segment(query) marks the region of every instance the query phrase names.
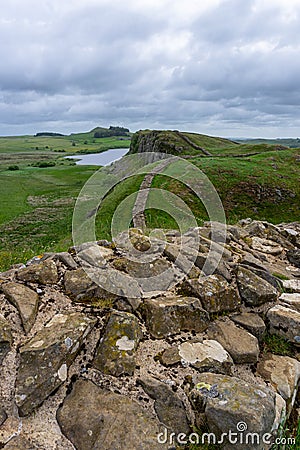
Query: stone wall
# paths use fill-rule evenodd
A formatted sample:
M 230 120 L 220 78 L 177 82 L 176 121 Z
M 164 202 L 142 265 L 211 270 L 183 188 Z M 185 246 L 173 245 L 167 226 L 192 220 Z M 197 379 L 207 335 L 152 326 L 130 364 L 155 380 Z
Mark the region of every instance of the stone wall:
M 71 450 L 116 449 L 164 449 L 176 447 L 175 437 L 185 442 L 196 427 L 200 439 L 204 429 L 218 438 L 227 432 L 256 433 L 261 441 L 247 447 L 244 440 L 234 448 L 270 449 L 271 437 L 262 442 L 266 435 L 275 436 L 280 422 L 292 416 L 296 421 L 299 402 L 297 395 L 300 373 L 300 223 L 273 225 L 248 219 L 234 226 L 228 226 L 225 249 L 217 242 L 211 243 L 211 223 L 191 230 L 183 237 L 176 231 L 167 231 L 164 237 L 150 239 L 137 229 L 132 229 L 129 238 L 123 233 L 113 244 L 106 241 L 86 244 L 63 253 L 41 255 L 0 275 L 0 447 L 7 449 Z M 218 264 L 213 274 L 207 272 L 209 265 L 205 264 L 208 258 L 217 258 Z M 190 247 L 191 235 L 198 237 L 198 248 Z M 223 448 L 233 448 L 227 436 Z

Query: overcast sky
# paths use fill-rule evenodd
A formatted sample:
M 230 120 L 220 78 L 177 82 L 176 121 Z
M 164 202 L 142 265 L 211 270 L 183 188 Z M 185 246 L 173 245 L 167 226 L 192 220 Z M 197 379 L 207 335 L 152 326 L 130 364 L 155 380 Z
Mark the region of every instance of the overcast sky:
M 300 0 L 48 0 L 10 0 L 1 4 L 0 25 L 0 135 L 31 134 L 41 131 L 73 132 L 86 131 L 96 126 L 124 125 L 133 131 L 142 128 L 165 128 L 187 130 L 223 136 L 299 137 L 300 131 Z

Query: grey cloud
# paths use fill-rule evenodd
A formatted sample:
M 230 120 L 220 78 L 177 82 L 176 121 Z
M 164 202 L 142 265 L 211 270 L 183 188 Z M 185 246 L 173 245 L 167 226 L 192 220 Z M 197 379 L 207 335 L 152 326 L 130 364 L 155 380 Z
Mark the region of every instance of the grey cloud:
M 221 0 L 207 9 L 186 17 L 174 12 L 181 4 L 178 0 L 156 4 L 136 0 L 109 2 L 105 0 L 66 1 L 11 0 L 3 9 L 0 21 L 0 55 L 2 63 L 0 77 L 0 133 L 31 132 L 51 126 L 52 130 L 67 131 L 85 130 L 87 126 L 108 125 L 113 122 L 128 126 L 132 129 L 145 127 L 189 129 L 205 133 L 229 135 L 233 133 L 244 135 L 257 129 L 260 135 L 274 133 L 292 135 L 299 124 L 300 114 L 298 105 L 300 99 L 299 76 L 300 20 L 298 8 L 279 0 L 262 2 L 255 0 Z M 185 4 L 189 9 L 189 0 Z

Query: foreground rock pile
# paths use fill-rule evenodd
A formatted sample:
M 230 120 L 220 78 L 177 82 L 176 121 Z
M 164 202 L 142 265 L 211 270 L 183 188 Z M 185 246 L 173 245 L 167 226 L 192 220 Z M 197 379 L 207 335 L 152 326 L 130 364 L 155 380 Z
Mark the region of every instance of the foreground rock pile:
M 128 242 L 122 235 L 114 244 L 103 241 L 85 244 L 63 253 L 41 255 L 0 275 L 0 448 L 11 449 L 67 450 L 118 449 L 170 449 L 187 440 L 196 429 L 199 437 L 205 429 L 219 437 L 230 430 L 275 436 L 280 423 L 292 415 L 297 421 L 299 404 L 298 389 L 300 374 L 300 223 L 273 225 L 248 219 L 235 226 L 228 226 L 224 250 L 218 240 L 211 242 L 211 223 L 189 231 L 183 248 L 180 234 L 176 231 L 167 231 L 164 240 L 160 237 L 150 239 L 137 229 L 130 230 L 130 241 L 136 252 L 150 256 L 143 264 L 133 257 Z M 210 250 L 210 263 L 218 262 L 216 270 L 211 275 L 206 267 Z M 196 234 L 199 239 L 199 248 L 189 247 L 190 237 Z M 252 443 L 251 449 L 271 448 L 268 442 Z M 185 267 L 192 254 L 194 263 L 186 274 Z M 244 443 L 233 446 L 239 449 L 247 448 Z M 223 448 L 233 448 L 225 439 Z M 238 429 L 242 422 L 246 428 Z

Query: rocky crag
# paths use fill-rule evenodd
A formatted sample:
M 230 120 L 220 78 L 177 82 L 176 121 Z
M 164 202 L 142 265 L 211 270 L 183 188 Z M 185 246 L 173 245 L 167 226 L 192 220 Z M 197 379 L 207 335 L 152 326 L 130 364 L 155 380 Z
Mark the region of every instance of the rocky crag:
M 299 417 L 299 398 L 297 393 L 300 375 L 300 223 L 274 225 L 249 219 L 228 227 L 224 249 L 215 234 L 215 243 L 211 241 L 211 224 L 187 231 L 183 247 L 179 231 L 168 231 L 151 239 L 137 229 L 130 230 L 130 246 L 124 234 L 115 242 L 88 243 L 63 253 L 41 255 L 0 275 L 0 448 L 29 450 L 164 449 L 176 448 L 181 443 L 202 436 L 203 430 L 211 432 L 218 438 L 229 430 L 255 433 L 261 439 L 247 446 L 244 442 L 233 446 L 225 438 L 223 448 L 268 448 L 281 423 L 289 417 Z M 132 249 L 152 257 L 142 264 L 131 258 Z M 218 261 L 216 270 L 210 275 L 208 258 Z M 193 265 L 186 274 L 185 263 L 193 255 Z M 199 241 L 198 248 L 188 246 L 196 234 Z

